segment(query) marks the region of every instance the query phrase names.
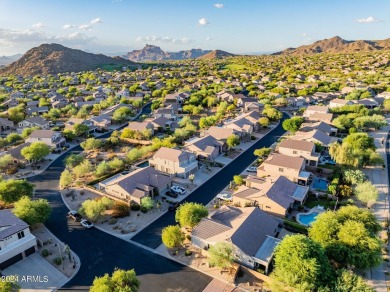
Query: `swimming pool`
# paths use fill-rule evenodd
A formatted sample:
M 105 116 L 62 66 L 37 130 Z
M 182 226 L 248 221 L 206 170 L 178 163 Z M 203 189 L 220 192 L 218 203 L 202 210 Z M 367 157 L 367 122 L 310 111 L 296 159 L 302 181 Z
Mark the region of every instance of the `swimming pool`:
M 310 212 L 312 213 L 304 214 L 305 213 L 298 214 L 297 219 L 297 221 L 301 224 L 306 226 L 310 226 L 313 221 L 315 221 L 315 220 L 319 213 L 317 212 Z
M 149 166 L 149 161 L 145 160 L 147 161 L 145 161 L 141 163 L 136 165 L 137 166 L 141 168 L 144 168 Z
M 326 191 L 327 191 L 328 187 L 328 181 L 320 178 L 316 177 L 313 181 L 311 185 L 311 187 L 313 190 Z

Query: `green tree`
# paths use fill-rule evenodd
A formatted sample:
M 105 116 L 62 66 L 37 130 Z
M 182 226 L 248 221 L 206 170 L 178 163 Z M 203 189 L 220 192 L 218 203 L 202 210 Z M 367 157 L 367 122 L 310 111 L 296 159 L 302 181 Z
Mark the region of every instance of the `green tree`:
M 287 119 L 283 121 L 282 125 L 284 130 L 291 132 L 297 132 L 304 121 L 305 120 L 301 117 L 292 117 L 294 118 Z
M 154 202 L 152 198 L 148 196 L 141 198 L 141 205 L 142 207 L 148 209 L 146 210 L 150 210 L 153 209 L 154 205 Z
M 116 269 L 113 273 L 111 277 L 107 274 L 101 277 L 95 277 L 95 278 L 89 291 L 92 292 L 113 292 L 111 291 L 117 292 L 121 291 L 122 292 L 137 292 L 140 286 L 140 282 L 137 278 L 134 269 L 126 271 L 121 269 Z
M 364 181 L 366 182 L 359 183 L 354 187 L 355 194 L 358 200 L 369 207 L 370 207 L 377 201 L 379 194 L 377 188 L 369 181 Z
M 23 107 L 19 106 L 15 106 L 17 107 L 13 107 L 9 108 L 7 112 L 8 114 L 9 119 L 15 123 L 18 123 L 24 120 L 25 118 L 25 113 Z
M 9 167 L 12 163 L 13 165 L 14 158 L 9 154 L 5 154 L 1 156 L 0 157 L 0 170 L 1 172 L 5 172 Z
M 92 171 L 92 166 L 89 160 L 82 160 L 84 161 L 72 169 L 73 174 L 77 177 L 75 178 L 80 178 L 85 176 Z
M 132 110 L 129 107 L 123 106 L 114 111 L 112 118 L 115 122 L 120 123 L 126 121 L 129 117 L 133 115 L 133 114 Z
M 20 288 L 15 279 L 15 281 L 0 281 L 0 291 L 7 292 L 19 292 L 20 290 Z
M 227 142 L 226 140 L 227 145 L 229 148 L 230 149 L 235 147 L 240 144 L 240 140 L 238 135 L 233 134 L 227 137 Z
M 208 252 L 209 254 L 209 262 L 210 266 L 214 266 L 223 269 L 231 268 L 233 264 L 234 260 L 234 251 L 233 247 L 230 243 L 223 241 L 217 243 L 209 248 Z
M 0 200 L 7 203 L 12 203 L 17 201 L 21 198 L 25 196 L 30 197 L 32 197 L 34 188 L 34 185 L 30 183 L 25 180 L 18 180 L 10 179 L 8 180 L 0 181 Z
M 103 161 L 97 165 L 95 172 L 95 174 L 99 177 L 103 176 L 109 173 L 111 169 L 109 165 L 106 161 Z
M 278 110 L 268 105 L 266 105 L 262 113 L 263 114 L 271 120 L 273 121 L 280 120 L 282 118 L 283 114 Z
M 259 117 L 258 123 L 264 128 L 268 128 L 270 124 L 270 122 L 268 118 L 266 117 L 261 117 L 260 119 Z
M 180 226 L 176 225 L 175 226 L 171 225 L 166 227 L 162 230 L 162 241 L 164 245 L 168 248 L 175 248 L 181 246 L 183 242 L 184 238 L 183 234 L 180 228 Z
M 275 263 L 274 270 L 271 276 L 273 280 L 282 284 L 282 285 L 290 287 L 299 291 L 314 291 L 321 287 L 326 286 L 332 279 L 332 273 L 330 264 L 326 256 L 323 248 L 309 238 L 303 235 L 285 236 L 276 248 L 274 254 L 274 259 Z
M 118 170 L 124 168 L 124 164 L 125 164 L 123 160 L 116 157 L 115 158 L 109 161 L 108 160 L 108 165 L 111 169 L 116 170 Z
M 12 144 L 18 141 L 24 140 L 23 139 L 19 134 L 15 133 L 11 133 L 7 135 L 6 140 L 8 144 Z
M 333 291 L 338 292 L 373 292 L 376 290 L 366 284 L 363 278 L 355 274 L 352 271 L 348 270 L 342 269 L 340 270 L 339 270 L 337 279 Z
M 89 127 L 87 125 L 83 124 L 75 124 L 73 128 L 73 132 L 76 137 L 81 137 L 79 136 L 87 135 L 89 131 Z
M 356 184 L 364 182 L 365 178 L 366 179 L 365 175 L 361 170 L 357 169 L 356 170 L 350 169 L 345 169 L 343 172 L 343 178 L 345 182 L 351 184 L 356 185 Z
M 28 161 L 35 162 L 35 161 L 39 161 L 50 153 L 50 149 L 45 143 L 41 142 L 34 142 L 28 146 L 24 147 L 21 151 L 22 156 Z
M 352 266 L 358 269 L 365 269 L 377 266 L 381 261 L 381 240 L 376 236 L 381 227 L 377 222 L 375 215 L 366 209 L 361 209 L 355 206 L 345 206 L 334 212 L 330 211 L 319 214 L 309 230 L 309 237 L 313 240 L 321 245 L 326 251 L 326 253 L 330 260 L 340 266 Z
M 254 155 L 260 157 L 266 157 L 271 153 L 272 149 L 270 148 L 262 147 L 264 148 L 257 149 L 254 151 Z
M 30 127 L 32 128 L 27 128 L 23 129 L 21 136 L 24 139 L 28 137 L 32 132 L 40 128 L 36 127 Z
M 235 175 L 234 177 L 233 175 L 233 180 L 234 182 L 237 186 L 242 185 L 245 183 L 244 179 L 239 175 Z
M 78 165 L 84 161 L 84 156 L 79 154 L 72 154 L 68 156 L 67 156 L 64 161 L 66 167 L 70 169 L 71 169 Z
M 186 202 L 188 203 L 181 204 L 177 210 L 176 209 L 175 220 L 183 227 L 188 227 L 192 228 L 198 224 L 202 218 L 206 217 L 208 215 L 208 211 L 206 207 L 200 204 L 191 202 Z
M 81 143 L 80 145 L 83 149 L 88 151 L 89 150 L 96 150 L 102 147 L 103 145 L 103 141 L 100 139 L 92 138 L 88 138 L 88 139 Z
M 83 202 L 79 211 L 80 214 L 95 222 L 100 219 L 103 214 L 104 211 L 112 207 L 114 202 L 110 199 L 106 197 L 103 197 L 97 200 L 87 200 Z
M 59 184 L 60 182 L 60 188 L 65 188 L 69 186 L 73 183 L 73 176 L 69 170 L 67 169 L 65 169 L 61 174 Z
M 49 217 L 51 213 L 51 208 L 47 200 L 43 199 L 39 199 L 32 201 L 29 197 L 25 196 L 21 198 L 21 199 L 14 203 L 14 208 L 12 211 L 16 216 L 24 221 L 30 225 L 34 225 L 40 223 L 44 223 Z

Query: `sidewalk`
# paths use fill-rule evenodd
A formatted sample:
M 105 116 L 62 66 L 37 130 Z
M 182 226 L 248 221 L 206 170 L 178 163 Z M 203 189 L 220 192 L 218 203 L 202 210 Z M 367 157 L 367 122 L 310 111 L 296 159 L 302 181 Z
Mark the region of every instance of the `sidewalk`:
M 385 145 L 386 147 L 387 136 L 390 129 L 390 125 L 374 132 L 369 132 L 369 135 L 374 138 L 375 146 L 377 147 L 377 151 L 381 154 L 384 160 L 385 168 L 379 167 L 367 169 L 363 169 L 369 179 L 377 188 L 379 192 L 379 197 L 373 208 L 373 212 L 376 216 L 380 224 L 388 218 L 389 218 L 389 209 L 388 205 L 389 195 L 389 185 L 388 170 L 386 150 Z M 388 269 L 388 263 L 384 261 L 381 265 L 375 268 L 371 269 L 366 278 L 376 291 L 381 292 L 388 291 L 386 279 L 386 273 Z M 390 123 L 390 118 L 387 118 L 387 122 Z M 381 144 L 383 140 L 385 143 Z

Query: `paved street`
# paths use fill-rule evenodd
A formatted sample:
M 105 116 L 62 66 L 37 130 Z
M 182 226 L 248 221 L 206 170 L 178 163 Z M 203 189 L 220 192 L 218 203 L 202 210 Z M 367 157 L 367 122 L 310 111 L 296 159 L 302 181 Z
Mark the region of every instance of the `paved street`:
M 212 278 L 185 266 L 130 243 L 95 229 L 86 230 L 73 228 L 68 222 L 66 215 L 68 210 L 63 202 L 58 189 L 58 183 L 60 175 L 64 168 L 63 160 L 68 154 L 64 154 L 53 162 L 47 170 L 39 175 L 27 179 L 36 185 L 35 197 L 47 199 L 51 203 L 53 211 L 49 219 L 45 225 L 62 241 L 70 245 L 71 249 L 78 255 L 81 261 L 81 266 L 79 272 L 70 282 L 65 285 L 65 289 L 74 291 L 87 290 L 95 276 L 111 273 L 116 267 L 127 269 L 134 268 L 142 284 L 140 291 L 202 291 L 210 282 Z M 239 173 L 254 160 L 253 150 L 260 147 L 269 146 L 277 140 L 284 132 L 280 123 L 278 127 L 256 143 L 236 160 L 223 169 L 214 177 L 185 200 L 207 203 L 221 190 L 226 186 L 233 175 Z M 161 242 L 160 236 L 162 228 L 169 224 L 173 218 L 173 213 L 168 213 L 142 232 L 136 242 L 152 247 L 157 247 Z M 150 112 L 150 106 L 144 110 Z M 108 133 L 100 138 L 110 136 Z M 78 151 L 82 149 L 76 148 L 72 150 Z
M 216 195 L 226 187 L 235 175 L 239 174 L 256 159 L 256 156 L 253 154 L 254 150 L 263 147 L 269 147 L 283 135 L 285 131 L 282 127 L 282 121 L 289 117 L 284 113 L 283 119 L 275 129 L 267 134 L 261 139 L 252 145 L 247 151 L 243 153 L 236 159 L 226 166 L 210 179 L 189 195 L 185 200 L 186 201 L 201 203 L 205 205 L 211 201 Z M 161 238 L 161 233 L 163 228 L 169 225 L 175 225 L 176 223 L 174 218 L 175 216 L 174 212 L 168 212 L 136 235 L 131 240 L 151 248 L 155 249 L 162 243 Z

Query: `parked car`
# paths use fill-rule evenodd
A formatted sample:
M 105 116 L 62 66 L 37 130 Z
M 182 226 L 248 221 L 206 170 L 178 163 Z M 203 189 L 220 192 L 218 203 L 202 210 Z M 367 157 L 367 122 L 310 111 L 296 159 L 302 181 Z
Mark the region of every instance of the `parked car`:
M 74 210 L 72 210 L 68 212 L 68 217 L 74 220 L 75 221 L 80 222 L 82 220 L 82 216 Z
M 225 193 L 221 193 L 219 194 L 215 197 L 221 200 L 228 201 L 232 201 L 232 195 L 230 194 Z
M 177 198 L 178 196 L 178 194 L 170 191 L 167 191 L 166 194 L 166 196 L 173 197 L 173 198 Z
M 94 226 L 93 223 L 85 219 L 84 219 L 82 220 L 81 220 L 80 224 L 84 227 L 89 229 L 90 228 Z
M 249 172 L 257 172 L 257 167 L 253 166 L 251 166 L 247 168 L 246 171 Z
M 171 189 L 172 192 L 182 195 L 186 193 L 186 192 L 185 188 L 178 186 L 172 186 Z
M 175 204 L 170 204 L 168 208 L 168 211 L 175 211 L 180 205 L 180 203 L 173 203 Z

